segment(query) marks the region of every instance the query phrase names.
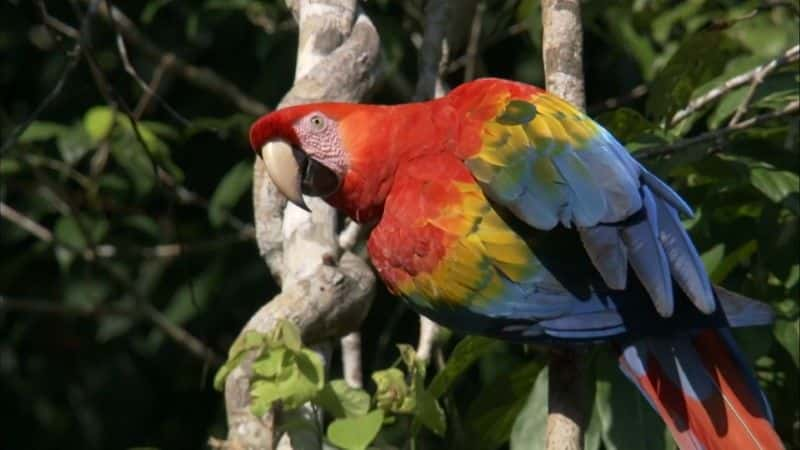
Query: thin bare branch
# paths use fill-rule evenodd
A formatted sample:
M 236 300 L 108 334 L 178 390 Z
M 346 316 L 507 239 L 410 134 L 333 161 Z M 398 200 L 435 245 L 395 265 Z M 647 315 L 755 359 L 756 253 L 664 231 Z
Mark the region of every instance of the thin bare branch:
M 209 68 L 191 64 L 171 52 L 164 51 L 143 34 L 134 23 L 120 10 L 113 6 L 109 8 L 102 4 L 99 10 L 101 17 L 117 25 L 124 39 L 140 50 L 144 56 L 154 62 L 168 61 L 166 70 L 177 75 L 196 86 L 228 100 L 240 110 L 248 114 L 259 115 L 268 111 L 268 107 L 261 102 L 245 94 L 234 84 Z
M 141 97 L 134 110 L 134 116 L 139 121 L 145 112 L 149 107 L 154 96 L 153 94 L 157 92 L 164 76 L 166 67 L 169 63 L 169 59 L 163 59 L 153 71 L 153 75 L 150 82 L 145 90 L 145 94 Z
M 51 231 L 36 222 L 0 200 L 0 216 L 43 241 L 48 243 L 53 241 L 53 235 Z
M 23 133 L 60 94 L 66 82 L 79 63 L 84 43 L 90 30 L 91 20 L 96 11 L 99 0 L 93 0 L 90 4 L 88 11 L 82 21 L 80 31 L 77 32 L 73 29 L 71 33 L 78 38 L 72 48 L 68 53 L 68 59 L 66 64 L 51 90 L 25 120 L 16 127 L 14 129 L 5 140 L 0 148 L 0 156 L 4 155 L 6 151 L 16 144 L 19 138 Z M 43 17 L 43 21 L 50 26 L 56 22 L 47 12 L 46 8 L 42 0 L 38 0 L 37 4 Z M 62 27 L 60 21 L 58 25 L 53 28 L 57 30 Z
M 171 338 L 202 360 L 218 365 L 223 363 L 224 359 L 209 347 L 183 328 L 171 322 L 162 312 L 158 310 L 149 303 L 143 303 L 140 307 L 144 315 L 155 325 Z
M 98 305 L 90 306 L 72 306 L 63 304 L 55 301 L 15 298 L 0 294 L 0 311 L 13 311 L 25 313 L 57 315 L 58 316 L 98 317 L 105 316 L 120 316 L 135 317 L 141 314 L 136 308 L 119 306 Z
M 127 47 L 118 27 L 116 22 L 112 21 L 112 26 L 115 31 L 117 48 L 125 70 L 139 85 L 145 93 L 145 99 L 154 98 L 163 106 L 165 110 L 183 126 L 188 126 L 192 123 L 179 113 L 157 93 L 155 89 L 141 78 L 128 57 Z M 157 88 L 158 83 L 165 68 L 173 64 L 175 56 L 171 54 L 166 54 L 159 62 L 151 83 Z M 139 119 L 138 108 L 131 113 L 134 118 Z M 106 8 L 112 8 L 106 0 Z
M 723 84 L 701 96 L 691 100 L 687 106 L 675 113 L 670 121 L 670 126 L 675 126 L 695 112 L 720 98 L 729 92 L 739 87 L 752 82 L 763 73 L 768 73 L 781 66 L 798 61 L 800 54 L 800 45 L 796 45 L 785 52 L 777 58 L 772 60 L 749 71 L 726 80 Z
M 591 115 L 623 106 L 643 97 L 647 94 L 648 90 L 647 85 L 641 84 L 634 87 L 632 90 L 625 94 L 618 97 L 609 98 L 598 103 L 596 103 L 587 107 L 587 112 Z
M 644 159 L 667 155 L 683 149 L 705 143 L 718 141 L 722 138 L 726 137 L 734 132 L 750 128 L 768 121 L 798 114 L 800 111 L 800 102 L 794 101 L 781 110 L 759 115 L 732 125 L 702 134 L 691 138 L 683 139 L 667 145 L 642 148 L 635 153 L 636 159 Z
M 482 1 L 477 4 L 471 25 L 469 39 L 466 51 L 466 60 L 464 76 L 464 81 L 466 82 L 475 78 L 478 53 L 479 48 L 483 17 L 486 7 L 485 3 Z
M 485 42 L 479 46 L 479 53 L 480 53 L 502 41 L 508 38 L 522 33 L 527 31 L 530 25 L 526 23 L 517 23 L 512 25 L 503 33 L 496 34 L 487 38 Z M 468 59 L 467 53 L 453 60 L 447 67 L 445 72 L 449 74 L 454 72 L 466 66 Z

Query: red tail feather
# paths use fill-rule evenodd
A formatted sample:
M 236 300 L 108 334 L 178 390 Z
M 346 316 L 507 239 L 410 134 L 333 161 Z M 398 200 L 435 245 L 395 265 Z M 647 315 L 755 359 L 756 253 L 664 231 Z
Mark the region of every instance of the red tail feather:
M 750 449 L 771 450 L 784 448 L 771 423 L 769 408 L 750 370 L 741 361 L 731 340 L 720 331 L 706 330 L 694 336 L 671 339 L 648 338 L 625 348 L 619 360 L 624 372 L 639 388 L 666 423 L 681 450 L 719 450 Z

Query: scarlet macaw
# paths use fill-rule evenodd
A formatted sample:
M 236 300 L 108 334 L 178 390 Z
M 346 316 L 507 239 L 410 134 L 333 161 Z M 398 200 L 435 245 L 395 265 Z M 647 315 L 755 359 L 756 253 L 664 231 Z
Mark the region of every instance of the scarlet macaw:
M 691 209 L 671 188 L 639 164 L 609 132 L 567 102 L 530 85 L 499 79 L 482 79 L 461 85 L 444 97 L 432 101 L 391 106 L 332 103 L 303 105 L 279 110 L 261 117 L 250 129 L 251 146 L 265 161 L 267 173 L 288 200 L 304 208 L 303 195 L 319 196 L 358 222 L 377 222 L 369 237 L 368 250 L 372 263 L 387 286 L 419 312 L 450 328 L 515 341 L 546 341 L 558 343 L 615 339 L 620 345 L 620 366 L 663 418 L 682 449 L 769 449 L 784 448 L 773 428 L 770 408 L 751 370 L 737 349 L 728 328 L 771 323 L 773 311 L 764 304 L 712 286 L 678 214 L 691 215 Z

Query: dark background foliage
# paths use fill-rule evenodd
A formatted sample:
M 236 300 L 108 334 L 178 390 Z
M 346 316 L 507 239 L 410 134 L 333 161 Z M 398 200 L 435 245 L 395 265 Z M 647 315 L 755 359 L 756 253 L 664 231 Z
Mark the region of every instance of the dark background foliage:
M 38 1 L 0 2 L 0 127 L 5 145 L 60 81 L 64 87 L 17 140 L 0 155 L 0 201 L 40 226 L 38 237 L 22 229 L 19 220 L 0 220 L 0 424 L 0 448 L 123 448 L 146 446 L 173 449 L 205 447 L 209 435 L 225 436 L 223 398 L 210 384 L 221 357 L 197 356 L 169 335 L 184 328 L 217 355 L 224 355 L 247 318 L 276 291 L 252 238 L 251 159 L 245 133 L 254 115 L 172 73 L 128 41 L 129 59 L 145 82 L 157 77 L 158 92 L 177 114 L 155 99 L 143 102 L 143 89 L 124 68 L 112 26 L 99 13 L 91 18 L 86 36 L 88 59 L 74 52 L 75 39 L 44 25 Z M 661 152 L 642 161 L 676 187 L 697 210 L 696 218 L 686 223 L 716 283 L 772 303 L 779 313 L 775 326 L 736 333 L 774 407 L 778 430 L 790 448 L 800 448 L 798 381 L 798 215 L 798 116 L 789 114 L 688 146 L 683 139 L 725 129 L 749 92 L 749 82 L 674 124 L 669 120 L 692 99 L 777 56 L 798 43 L 798 2 L 627 0 L 583 3 L 588 110 L 640 156 Z M 265 105 L 274 106 L 291 84 L 296 47 L 296 27 L 282 2 L 253 0 L 149 1 L 116 3 L 150 41 L 194 64 L 210 68 Z M 443 440 L 428 435 L 425 448 L 501 448 L 511 438 L 514 449 L 539 448 L 513 437 L 542 425 L 545 373 L 542 352 L 498 344 L 467 372 L 444 403 L 450 430 Z M 591 352 L 588 378 L 594 398 L 586 448 L 628 449 L 672 447 L 663 430 L 602 348 Z M 538 1 L 486 1 L 475 64 L 475 72 L 543 85 Z M 364 5 L 382 37 L 384 75 L 371 100 L 388 103 L 409 101 L 416 78 L 417 42 L 421 30 L 422 2 L 365 1 Z M 389 367 L 398 358 L 394 343 L 415 341 L 417 318 L 387 293 L 381 291 L 363 328 L 365 371 Z M 786 108 L 799 99 L 797 62 L 776 68 L 755 90 L 740 121 Z M 86 2 L 47 2 L 49 15 L 78 30 L 86 13 Z M 454 43 L 446 81 L 453 87 L 464 80 L 464 43 Z M 138 125 L 133 128 L 125 109 L 137 112 Z

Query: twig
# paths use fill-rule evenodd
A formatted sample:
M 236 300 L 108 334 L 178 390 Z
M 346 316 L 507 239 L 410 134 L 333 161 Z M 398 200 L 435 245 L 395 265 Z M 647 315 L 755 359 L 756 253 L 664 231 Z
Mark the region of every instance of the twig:
M 180 344 L 202 360 L 218 365 L 223 363 L 225 360 L 209 347 L 183 328 L 173 323 L 162 313 L 150 304 L 145 302 L 141 306 L 142 312 L 148 319 L 176 342 Z
M 53 241 L 53 236 L 52 232 L 0 200 L 0 216 L 43 241 L 49 243 Z
M 80 31 L 76 33 L 73 32 L 77 39 L 74 46 L 68 53 L 68 60 L 61 74 L 52 89 L 26 119 L 13 130 L 6 139 L 0 149 L 0 156 L 4 155 L 6 151 L 14 145 L 22 134 L 39 116 L 60 94 L 67 80 L 77 66 L 81 55 L 84 42 L 90 29 L 91 19 L 97 7 L 98 0 L 93 0 L 86 15 L 83 19 Z M 56 22 L 47 20 L 50 17 L 42 0 L 37 2 L 45 23 L 51 26 Z M 55 29 L 60 27 L 56 24 Z
M 754 74 L 748 90 L 728 124 L 728 126 L 733 126 L 737 124 L 747 111 L 759 85 L 763 83 L 767 76 L 780 66 L 777 64 L 766 64 L 761 70 Z M 800 46 L 794 47 L 795 51 L 792 56 L 796 60 L 798 56 Z
M 466 52 L 466 60 L 464 76 L 464 83 L 475 78 L 478 51 L 480 40 L 483 16 L 486 7 L 484 2 L 482 1 L 477 4 L 470 30 L 470 34 Z
M 152 78 L 145 91 L 145 94 L 141 97 L 134 110 L 134 118 L 140 119 L 150 105 L 150 103 L 154 96 L 150 93 L 156 93 L 160 85 L 164 75 L 166 67 L 169 63 L 168 59 L 163 59 L 158 65 L 153 72 Z
M 223 361 L 221 357 L 195 337 L 179 326 L 172 323 L 159 311 L 154 308 L 150 303 L 139 301 L 137 310 L 129 310 L 127 313 L 132 315 L 137 311 L 163 331 L 174 340 L 202 359 L 218 365 Z M 56 240 L 52 232 L 17 211 L 4 203 L 0 203 L 0 215 L 15 224 L 29 232 L 41 240 L 49 243 L 54 242 L 61 247 L 74 253 L 82 255 L 89 261 L 96 261 L 100 266 L 119 279 L 117 272 L 110 269 L 93 256 L 101 252 L 95 247 L 90 254 L 82 252 L 63 242 Z M 0 295 L 0 309 L 5 308 L 35 312 L 43 312 L 53 314 L 67 314 L 93 316 L 119 313 L 121 311 L 100 306 L 87 309 L 66 309 L 51 302 L 10 302 Z M 131 292 L 134 296 L 138 296 L 136 288 L 130 281 L 123 278 L 123 282 L 133 288 Z
M 691 138 L 685 139 L 669 144 L 661 146 L 645 147 L 635 152 L 636 159 L 643 159 L 666 155 L 673 153 L 679 150 L 707 142 L 716 141 L 734 132 L 752 127 L 767 121 L 797 114 L 800 110 L 800 101 L 794 101 L 779 111 L 775 111 L 750 118 L 727 127 L 705 133 Z
M 630 103 L 646 95 L 648 91 L 647 85 L 641 84 L 636 86 L 629 92 L 621 96 L 607 99 L 589 106 L 587 108 L 587 112 L 592 115 L 605 111 L 615 109 Z
M 122 254 L 136 254 L 146 258 L 174 258 L 189 253 L 213 250 L 228 246 L 232 243 L 252 240 L 255 232 L 251 229 L 247 231 L 238 233 L 232 236 L 224 236 L 211 240 L 205 240 L 195 243 L 174 243 L 157 245 L 150 247 L 138 248 L 134 251 L 120 249 L 116 246 L 111 244 L 97 244 L 94 252 L 81 252 L 76 249 L 68 249 L 79 254 L 86 260 L 90 261 L 96 257 L 105 258 L 112 258 Z M 6 203 L 0 201 L 0 216 L 44 242 L 53 243 L 54 239 L 52 231 L 17 210 Z
M 174 118 L 183 126 L 190 126 L 191 122 L 178 112 L 156 92 L 157 87 L 160 81 L 162 72 L 173 63 L 175 56 L 172 54 L 167 54 L 160 60 L 151 82 L 152 86 L 144 81 L 139 75 L 128 57 L 127 48 L 116 22 L 112 21 L 112 27 L 115 31 L 117 48 L 125 70 L 139 85 L 145 93 L 142 104 L 146 105 L 150 98 L 155 98 L 165 109 Z M 138 108 L 131 113 L 134 118 L 138 119 L 141 113 Z M 106 8 L 109 8 L 108 0 L 106 0 Z
M 777 58 L 737 76 L 731 78 L 727 80 L 720 86 L 690 101 L 687 107 L 675 113 L 670 121 L 670 126 L 675 126 L 690 115 L 695 112 L 733 90 L 739 87 L 751 82 L 763 73 L 768 73 L 781 66 L 797 61 L 800 56 L 800 45 L 796 45 L 785 52 Z
M 190 83 L 215 94 L 229 101 L 242 111 L 249 114 L 259 115 L 268 111 L 268 107 L 261 102 L 244 94 L 238 87 L 209 68 L 190 64 L 173 53 L 164 51 L 146 37 L 124 13 L 114 6 L 108 8 L 102 5 L 99 10 L 101 17 L 117 25 L 122 36 L 129 42 L 138 48 L 146 57 L 155 62 L 168 61 L 165 70 L 176 74 Z
M 505 33 L 497 34 L 489 37 L 484 43 L 479 46 L 479 53 L 508 38 L 527 31 L 529 24 L 525 23 L 517 23 L 508 27 Z M 466 53 L 449 63 L 445 72 L 449 74 L 454 72 L 466 66 L 468 60 L 468 56 Z
M 546 84 L 548 91 L 560 96 L 582 109 L 585 107 L 585 92 L 583 72 L 582 48 L 583 36 L 579 0 L 542 0 L 543 56 Z M 548 450 L 562 449 L 567 450 L 577 450 L 583 448 L 584 436 L 584 427 L 586 423 L 586 397 L 581 380 L 581 371 L 582 359 L 577 349 L 572 348 L 561 350 L 551 350 L 549 364 L 548 409 L 546 444 Z
M 128 307 L 99 305 L 91 306 L 69 306 L 54 301 L 10 298 L 0 293 L 0 311 L 15 311 L 27 313 L 47 314 L 65 316 L 85 316 L 89 317 L 110 316 L 137 316 L 141 314 L 137 309 Z

